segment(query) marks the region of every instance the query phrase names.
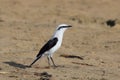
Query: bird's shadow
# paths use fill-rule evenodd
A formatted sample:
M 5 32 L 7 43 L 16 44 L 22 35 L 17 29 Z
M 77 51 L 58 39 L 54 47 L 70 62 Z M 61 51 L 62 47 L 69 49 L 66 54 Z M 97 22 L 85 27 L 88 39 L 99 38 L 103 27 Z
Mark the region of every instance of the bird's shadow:
M 28 68 L 28 66 L 23 64 L 17 63 L 13 61 L 8 61 L 10 62 L 2 62 L 4 63 L 14 67 L 24 69 Z

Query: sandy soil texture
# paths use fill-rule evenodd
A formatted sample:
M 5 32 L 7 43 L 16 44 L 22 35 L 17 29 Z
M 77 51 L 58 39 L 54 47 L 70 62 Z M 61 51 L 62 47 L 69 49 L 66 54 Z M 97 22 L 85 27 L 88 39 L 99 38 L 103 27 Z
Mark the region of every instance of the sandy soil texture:
M 120 0 L 0 0 L 0 80 L 120 80 L 120 4 Z M 48 68 L 47 59 L 46 57 L 43 57 L 30 68 L 25 67 L 30 64 L 33 60 L 40 49 L 48 40 L 52 35 L 57 25 L 62 23 L 71 24 L 73 27 L 65 32 L 62 47 L 55 53 L 53 57 L 56 64 L 60 66 L 56 68 Z M 110 20 L 114 20 L 110 23 L 114 23 L 114 26 L 107 25 L 106 22 Z

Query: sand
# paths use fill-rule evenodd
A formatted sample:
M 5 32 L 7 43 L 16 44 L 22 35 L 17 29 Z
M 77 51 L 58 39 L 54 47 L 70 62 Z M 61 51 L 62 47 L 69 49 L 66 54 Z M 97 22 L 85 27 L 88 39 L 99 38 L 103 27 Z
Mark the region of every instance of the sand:
M 45 0 L 0 0 L 0 80 L 120 80 L 120 4 L 119 6 L 120 0 L 100 0 L 102 1 L 96 0 L 49 0 L 51 1 Z M 67 30 L 65 33 L 62 46 L 54 55 L 53 57 L 58 67 L 56 68 L 50 67 L 49 69 L 47 62 L 47 58 L 43 57 L 30 68 L 25 67 L 32 62 L 42 46 L 45 44 L 52 35 L 57 25 L 62 23 L 71 24 L 73 27 Z M 115 20 L 116 23 L 115 26 L 111 27 L 106 24 L 106 20 Z M 68 57 L 70 56 L 78 56 L 76 57 Z

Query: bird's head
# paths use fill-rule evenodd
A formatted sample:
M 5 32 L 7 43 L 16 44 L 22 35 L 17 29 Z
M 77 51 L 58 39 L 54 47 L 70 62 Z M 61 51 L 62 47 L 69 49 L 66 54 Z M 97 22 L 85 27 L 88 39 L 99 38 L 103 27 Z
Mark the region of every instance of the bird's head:
M 70 25 L 64 24 L 60 24 L 59 26 L 58 24 L 57 30 L 58 32 L 58 30 L 63 31 L 64 31 L 70 27 L 73 27 Z
M 68 30 L 68 28 L 73 26 L 65 24 L 62 24 L 58 25 L 53 36 L 54 37 L 59 37 L 59 38 L 63 36 L 63 34 L 67 28 Z

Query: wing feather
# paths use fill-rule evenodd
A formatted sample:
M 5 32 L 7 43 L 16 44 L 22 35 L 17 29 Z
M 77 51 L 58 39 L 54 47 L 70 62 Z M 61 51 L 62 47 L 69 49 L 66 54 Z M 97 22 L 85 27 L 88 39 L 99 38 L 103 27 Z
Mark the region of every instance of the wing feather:
M 54 46 L 55 46 L 58 41 L 58 38 L 56 37 L 52 39 L 51 39 L 43 46 L 39 52 L 36 57 L 38 57 L 43 54 L 47 51 L 49 50 Z

